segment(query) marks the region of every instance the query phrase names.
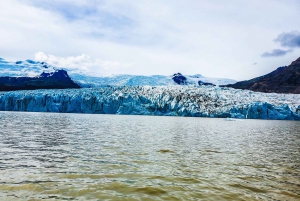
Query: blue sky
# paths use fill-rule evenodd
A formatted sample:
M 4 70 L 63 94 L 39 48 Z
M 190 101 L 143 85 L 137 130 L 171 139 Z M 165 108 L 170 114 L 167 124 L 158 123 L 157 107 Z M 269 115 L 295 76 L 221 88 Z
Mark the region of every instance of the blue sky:
M 150 1 L 142 0 L 138 1 L 128 0 L 38 0 L 2 0 L 0 4 L 0 19 L 1 33 L 0 57 L 10 60 L 34 59 L 46 61 L 54 65 L 65 67 L 80 68 L 86 71 L 107 74 L 141 74 L 148 75 L 159 74 L 170 75 L 177 72 L 185 74 L 200 74 L 211 77 L 225 77 L 239 80 L 248 79 L 265 74 L 280 66 L 287 65 L 300 56 L 300 0 L 266 0 L 262 1 L 256 0 L 248 1 L 236 0 L 230 1 L 216 0 L 178 0 L 168 1 L 154 0 Z

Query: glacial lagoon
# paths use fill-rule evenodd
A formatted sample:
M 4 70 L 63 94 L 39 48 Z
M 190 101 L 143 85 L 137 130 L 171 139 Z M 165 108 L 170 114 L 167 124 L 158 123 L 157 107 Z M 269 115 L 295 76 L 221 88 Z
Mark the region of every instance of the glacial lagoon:
M 226 119 L 181 117 L 140 116 L 87 114 L 41 113 L 19 112 L 0 112 L 0 201 L 24 200 L 188 200 L 300 200 L 300 121 L 254 120 L 248 120 L 226 121 Z

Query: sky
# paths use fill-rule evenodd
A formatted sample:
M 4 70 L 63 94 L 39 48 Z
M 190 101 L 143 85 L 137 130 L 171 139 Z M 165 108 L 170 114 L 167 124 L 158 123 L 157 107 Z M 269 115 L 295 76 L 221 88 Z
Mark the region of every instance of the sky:
M 187 75 L 199 74 L 209 77 L 231 78 L 237 80 L 250 79 L 270 72 L 281 66 L 289 65 L 293 61 L 300 57 L 300 0 L 253 0 L 249 1 L 239 0 L 175 0 L 169 1 L 163 0 L 31 0 L 0 0 L 0 57 L 12 61 L 31 59 L 41 61 L 45 61 L 54 66 L 81 69 L 88 72 L 98 74 L 128 74 L 151 75 L 171 75 L 178 72 Z

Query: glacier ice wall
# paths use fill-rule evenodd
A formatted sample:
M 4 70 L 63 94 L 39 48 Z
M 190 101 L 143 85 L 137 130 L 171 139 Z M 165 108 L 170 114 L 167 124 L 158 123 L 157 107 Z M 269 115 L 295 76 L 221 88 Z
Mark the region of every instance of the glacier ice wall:
M 81 89 L 43 90 L 5 92 L 0 92 L 0 111 L 20 111 L 43 112 L 85 113 L 108 114 L 156 115 L 173 116 L 207 117 L 234 118 L 265 119 L 300 120 L 300 95 L 294 94 L 259 93 L 246 90 L 238 90 L 234 89 L 205 86 L 200 87 L 182 86 L 162 86 L 158 87 L 148 86 L 128 86 L 118 87 L 104 86 L 100 88 Z

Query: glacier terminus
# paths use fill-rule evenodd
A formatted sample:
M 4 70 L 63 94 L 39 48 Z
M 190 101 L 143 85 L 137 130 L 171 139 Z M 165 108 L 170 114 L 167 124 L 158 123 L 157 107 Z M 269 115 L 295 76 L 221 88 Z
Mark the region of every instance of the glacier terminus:
M 247 119 L 265 119 L 288 120 L 300 120 L 300 94 L 282 94 L 253 92 L 253 91 L 211 86 L 103 86 L 96 88 L 68 89 L 48 90 L 28 90 L 20 91 L 0 92 L 0 111 L 7 111 L 49 112 L 74 113 L 107 114 L 146 115 L 171 116 L 202 117 L 232 118 Z

